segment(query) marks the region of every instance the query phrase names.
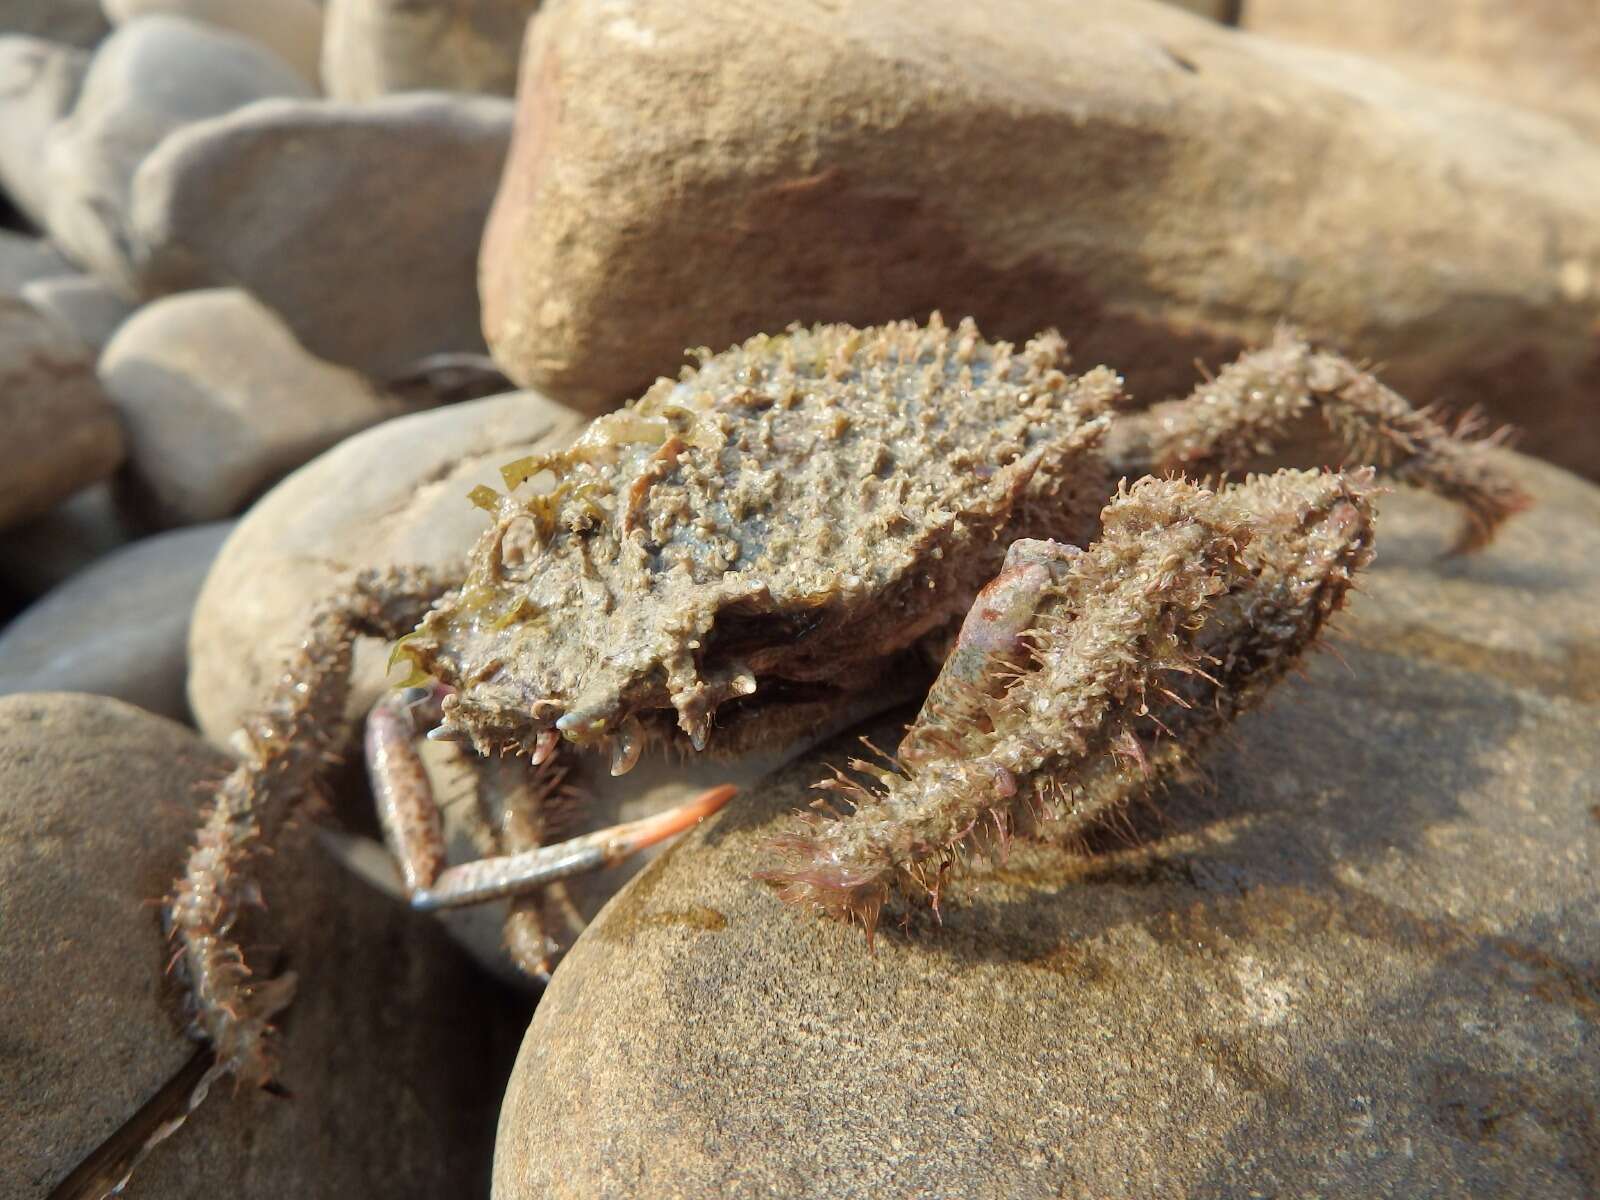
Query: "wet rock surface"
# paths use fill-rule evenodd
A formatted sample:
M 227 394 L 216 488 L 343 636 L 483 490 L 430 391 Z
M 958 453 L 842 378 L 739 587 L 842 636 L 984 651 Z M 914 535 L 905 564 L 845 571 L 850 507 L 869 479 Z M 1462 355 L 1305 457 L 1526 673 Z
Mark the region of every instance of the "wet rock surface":
M 1131 809 L 1071 851 L 1018 846 L 946 898 L 942 928 L 920 911 L 903 927 L 887 920 L 871 955 L 858 931 L 786 907 L 750 876 L 782 815 L 809 802 L 822 768 L 815 758 L 755 788 L 641 874 L 601 913 L 556 975 L 525 1041 L 501 1114 L 495 1196 L 726 1195 L 1218 1196 L 1247 1194 L 1584 1196 L 1600 1184 L 1593 1022 L 1600 1016 L 1600 895 L 1595 888 L 1599 621 L 1600 492 L 1560 472 L 1523 463 L 1540 506 L 1480 557 L 1442 560 L 1450 516 L 1438 502 L 1403 492 L 1385 500 L 1378 561 L 1328 653 L 1207 760 L 1207 778 Z M 847 741 L 820 758 L 838 762 L 855 748 Z
M 1431 89 L 1371 62 L 1240 33 L 1161 4 L 1007 3 L 989 7 L 880 4 L 848 23 L 790 4 L 676 6 L 647 0 L 620 14 L 602 6 L 553 2 L 534 19 L 522 65 L 518 129 L 481 255 L 485 333 L 509 376 L 567 402 L 602 409 L 676 368 L 686 345 L 721 349 L 748 335 L 818 318 L 867 324 L 935 309 L 976 317 L 988 335 L 1015 339 L 1054 324 L 1069 338 L 1078 364 L 1112 363 L 1144 401 L 1189 390 L 1196 356 L 1223 362 L 1287 317 L 1347 352 L 1384 362 L 1386 380 L 1421 401 L 1479 402 L 1525 429 L 1524 447 L 1583 471 L 1600 472 L 1600 426 L 1592 418 L 1598 360 L 1592 330 L 1600 309 L 1600 149 L 1556 121 L 1463 94 Z
M 201 730 L 221 744 L 267 696 L 287 652 L 298 643 L 315 606 L 341 589 L 358 570 L 413 563 L 440 569 L 462 561 L 489 519 L 465 497 L 476 485 L 500 483 L 499 466 L 539 448 L 553 448 L 575 435 L 583 422 L 580 416 L 531 393 L 513 393 L 390 421 L 347 440 L 291 475 L 253 506 L 221 552 L 198 601 L 191 638 L 190 700 Z M 351 715 L 364 715 L 384 688 L 387 649 L 375 642 L 358 647 Z
M 517 63 L 525 26 L 539 6 L 539 0 L 351 0 L 328 0 L 322 74 L 328 94 L 342 100 L 369 100 L 391 92 L 437 89 L 512 95 L 516 83 Z
M 0 631 L 0 695 L 25 692 L 72 691 L 108 695 L 177 721 L 187 721 L 186 685 L 188 628 L 195 598 L 215 556 L 232 524 L 221 522 L 147 538 L 99 560 L 29 608 Z
M 123 438 L 114 411 L 97 382 L 87 350 L 73 337 L 21 299 L 0 295 L 0 430 L 4 431 L 6 467 L 0 474 L 0 529 L 40 515 L 79 489 L 109 476 L 123 456 Z
M 116 406 L 127 435 L 130 477 L 158 520 L 172 525 L 214 520 L 234 514 L 269 484 L 352 432 L 404 412 L 403 406 L 354 372 L 317 359 L 298 344 L 286 324 L 247 293 L 236 289 L 209 289 L 167 298 L 146 306 L 122 325 L 100 358 L 97 375 Z
M 382 376 L 440 352 L 481 352 L 474 256 L 510 136 L 511 104 L 500 99 L 431 93 L 358 104 L 287 101 L 257 105 L 218 120 L 195 123 L 169 139 L 142 165 L 136 185 L 134 220 L 145 287 L 158 292 L 213 285 L 242 286 L 278 313 L 305 347 L 323 358 Z
M 0 866 L 7 904 L 0 908 L 0 950 L 10 982 L 0 1001 L 6 1037 L 0 1074 L 0 1108 L 8 1133 L 0 1159 L 0 1185 L 8 1195 L 42 1195 L 99 1148 L 114 1150 L 138 1131 L 136 1112 L 189 1065 L 196 1048 L 180 1032 L 176 992 L 161 970 L 168 951 L 151 898 L 162 894 L 179 867 L 194 822 L 195 784 L 223 769 L 220 757 L 183 728 L 106 698 L 33 694 L 0 700 Z M 468 1195 L 480 1190 L 505 1047 L 518 1013 L 438 933 L 336 868 L 300 831 L 282 847 L 265 875 L 274 908 L 262 931 L 301 975 L 297 999 L 284 1024 L 282 1080 L 293 1099 L 255 1092 L 232 1096 L 224 1085 L 137 1169 L 127 1196 L 194 1197 L 219 1195 Z

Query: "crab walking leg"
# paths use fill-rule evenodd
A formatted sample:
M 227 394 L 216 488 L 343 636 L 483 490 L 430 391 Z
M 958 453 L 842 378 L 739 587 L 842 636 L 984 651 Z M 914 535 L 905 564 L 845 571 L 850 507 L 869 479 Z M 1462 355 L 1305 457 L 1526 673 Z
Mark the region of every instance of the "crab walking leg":
M 552 845 L 538 847 L 515 854 L 445 868 L 433 886 L 412 893 L 412 906 L 421 912 L 474 904 L 521 894 L 565 878 L 611 866 L 694 825 L 722 808 L 738 790 L 731 785 L 720 785 L 677 807 L 636 821 L 620 824 Z
M 943 747 L 942 755 L 923 755 L 903 773 L 877 771 L 875 787 L 834 780 L 857 805 L 849 816 L 802 815 L 798 826 L 773 844 L 785 861 L 760 877 L 781 885 L 781 898 L 862 922 L 870 934 L 891 889 L 922 890 L 937 896 L 946 871 L 966 851 L 1005 839 L 1020 820 L 1088 793 L 1107 803 L 1134 786 L 1128 761 L 1148 766 L 1147 744 L 1158 747 L 1158 766 L 1169 765 L 1263 694 L 1308 649 L 1370 555 L 1372 474 L 1282 473 L 1213 492 L 1181 480 L 1146 479 L 1124 491 L 1104 510 L 1102 537 L 1040 591 L 1027 661 L 1015 667 L 1001 654 L 980 721 L 954 722 L 947 713 L 925 712 L 906 740 Z M 1179 722 L 1172 752 L 1158 741 L 1169 717 Z M 1079 820 L 1096 815 L 1082 804 Z
M 165 920 L 190 990 L 193 1032 L 211 1043 L 217 1059 L 215 1070 L 251 1083 L 268 1083 L 273 1072 L 270 1019 L 293 998 L 294 975 L 256 982 L 234 934 L 243 907 L 260 900 L 248 867 L 259 846 L 268 845 L 332 759 L 348 693 L 353 642 L 362 633 L 392 640 L 413 626 L 450 584 L 428 572 L 395 570 L 358 576 L 350 596 L 327 604 L 313 616 L 308 637 L 291 657 L 266 707 L 241 732 L 243 760 L 218 786 L 186 864 L 166 903 Z
M 1131 474 L 1178 471 L 1196 478 L 1241 470 L 1258 457 L 1273 453 L 1305 410 L 1315 407 L 1353 462 L 1373 464 L 1386 478 L 1434 492 L 1461 505 L 1466 519 L 1454 550 L 1472 551 L 1488 543 L 1503 522 L 1532 502 L 1484 450 L 1498 439 L 1474 440 L 1471 418 L 1452 431 L 1428 409 L 1420 409 L 1339 354 L 1315 349 L 1290 329 L 1280 327 L 1270 347 L 1246 353 L 1184 399 L 1156 405 L 1146 413 L 1123 415 L 1114 428 L 1110 457 L 1117 468 Z

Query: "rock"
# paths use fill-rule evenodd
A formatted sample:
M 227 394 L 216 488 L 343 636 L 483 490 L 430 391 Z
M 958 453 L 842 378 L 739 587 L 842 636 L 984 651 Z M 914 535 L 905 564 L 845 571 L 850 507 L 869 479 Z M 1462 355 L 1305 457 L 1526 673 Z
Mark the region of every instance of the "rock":
M 0 37 L 0 133 L 0 186 L 20 211 L 38 228 L 46 225 L 51 186 L 45 167 L 45 143 L 50 130 L 73 107 L 91 56 L 85 51 L 40 38 L 16 35 Z
M 143 307 L 121 327 L 104 352 L 98 365 L 101 382 L 120 412 L 127 436 L 130 477 L 157 517 L 166 523 L 190 523 L 232 516 L 266 486 L 352 432 L 398 414 L 402 409 L 356 373 L 316 359 L 299 346 L 289 329 L 269 310 L 238 289 L 214 289 L 173 296 Z
M 883 321 L 942 309 L 947 317 L 974 315 L 988 334 L 1014 339 L 1055 324 L 1070 338 L 1078 364 L 1112 363 L 1143 401 L 1189 390 L 1197 356 L 1217 364 L 1288 317 L 1341 349 L 1385 363 L 1385 379 L 1420 401 L 1478 402 L 1524 429 L 1522 446 L 1582 470 L 1600 473 L 1600 423 L 1593 418 L 1600 359 L 1593 335 L 1600 307 L 1600 148 L 1545 118 L 1416 84 L 1378 65 L 1240 33 L 1150 1 L 936 5 L 890 0 L 841 23 L 806 5 L 638 2 L 623 10 L 595 4 L 551 3 L 533 21 L 522 66 L 517 133 L 480 256 L 485 329 L 497 361 L 512 379 L 591 410 L 614 404 L 675 369 L 686 346 L 719 348 L 797 320 Z
M 374 0 L 328 0 L 322 74 L 327 93 L 340 100 L 366 101 L 391 92 L 437 89 L 511 95 L 515 88 L 518 56 L 526 24 L 539 5 L 537 0 Z
M 1165 0 L 1167 2 L 1201 16 L 1229 25 L 1238 25 L 1244 0 Z
M 195 597 L 232 523 L 220 522 L 143 539 L 97 562 L 36 603 L 0 631 L 0 695 L 28 692 L 73 691 L 107 695 L 181 722 L 189 719 L 185 694 L 188 630 Z
M 93 46 L 107 33 L 107 25 L 98 0 L 8 0 L 0 13 L 0 34 L 26 34 L 79 46 Z
M 751 877 L 781 816 L 809 802 L 818 761 L 788 769 L 688 836 L 613 898 L 558 970 L 530 1026 L 501 1111 L 493 1194 L 500 1200 L 537 1196 L 716 1195 L 1226 1196 L 1593 1195 L 1600 1063 L 1593 1051 L 1600 930 L 1595 779 L 1600 772 L 1600 491 L 1552 468 L 1521 460 L 1539 504 L 1480 557 L 1440 559 L 1452 518 L 1436 500 L 1403 493 L 1384 501 L 1378 564 L 1336 638 L 1340 656 L 1317 655 L 1308 679 L 1241 721 L 1236 742 L 1207 757 L 1208 784 L 1178 787 L 1091 834 L 1077 853 L 1019 845 L 945 898 L 942 929 L 924 911 L 905 928 L 887 920 L 870 954 L 859 931 L 786 906 Z
M 191 127 L 170 138 L 141 168 L 135 188 L 134 224 L 146 257 L 141 264 L 147 289 L 159 291 L 210 285 L 241 285 L 277 311 L 312 353 L 380 376 L 402 370 L 424 356 L 447 351 L 482 351 L 474 256 L 508 143 L 512 105 L 499 99 L 430 94 L 394 98 L 367 105 L 275 101 Z
M 236 33 L 260 44 L 292 66 L 314 90 L 319 86 L 323 14 L 315 0 L 101 0 L 107 16 L 119 26 L 143 15 L 162 14 L 184 17 Z
M 127 209 L 134 170 L 167 134 L 187 123 L 224 113 L 265 96 L 308 96 L 310 88 L 283 60 L 254 42 L 207 25 L 175 17 L 149 15 L 123 25 L 102 44 L 90 64 L 72 113 L 54 126 L 46 140 L 46 171 L 50 193 L 45 223 L 51 237 L 76 261 L 130 294 L 137 293 L 131 266 Z
M 82 489 L 42 515 L 0 532 L 0 579 L 20 594 L 30 597 L 40 596 L 99 558 L 137 538 L 144 531 L 115 496 L 111 484 L 103 482 Z
M 4 430 L 6 469 L 0 473 L 0 529 L 39 515 L 80 488 L 109 476 L 123 457 L 123 441 L 116 414 L 94 377 L 93 365 L 78 342 L 21 299 L 0 295 L 0 430 Z
M 125 319 L 133 312 L 133 306 L 116 290 L 95 277 L 81 274 L 64 274 L 33 280 L 20 287 L 22 297 L 94 351 L 102 349 Z
M 43 240 L 0 229 L 0 295 L 19 293 L 31 281 L 55 276 L 72 268 L 56 250 Z
M 476 484 L 502 485 L 498 467 L 537 448 L 555 449 L 582 426 L 583 418 L 532 393 L 514 393 L 393 420 L 349 438 L 287 478 L 252 507 L 221 551 L 197 602 L 190 641 L 190 703 L 202 732 L 221 745 L 267 697 L 285 656 L 299 643 L 313 609 L 362 569 L 414 563 L 441 569 L 461 561 L 486 525 L 486 515 L 465 499 Z M 386 647 L 376 642 L 358 647 L 351 717 L 363 715 L 385 688 Z
M 1593 139 L 1600 137 L 1600 83 L 1595 66 L 1600 60 L 1600 31 L 1591 8 L 1579 0 L 1541 0 L 1509 6 L 1489 0 L 1453 0 L 1448 4 L 1420 8 L 1403 0 L 1368 0 L 1334 7 L 1307 0 L 1251 0 L 1244 8 L 1244 25 L 1254 31 L 1347 52 L 1360 53 L 1388 63 L 1425 82 L 1476 93 L 1558 117 Z
M 104 697 L 34 694 L 0 700 L 0 954 L 8 982 L 0 994 L 0 1118 L 8 1132 L 0 1152 L 0 1192 L 41 1197 L 97 1150 L 107 1157 L 134 1148 L 153 1127 L 161 1101 L 181 1100 L 187 1088 L 168 1088 L 193 1067 L 197 1047 L 183 1035 L 179 996 L 163 970 L 169 951 L 152 898 L 163 895 L 181 866 L 196 818 L 197 785 L 223 771 L 226 760 L 181 726 Z M 350 1195 L 427 1196 L 482 1194 L 493 1118 L 515 1012 L 434 929 L 337 869 L 300 828 L 262 866 L 271 909 L 260 930 L 300 974 L 298 997 L 285 1015 L 280 1078 L 293 1100 L 222 1086 L 136 1170 L 127 1196 L 171 1199 L 225 1195 Z M 96 1179 L 113 1183 L 119 1173 L 103 1162 Z

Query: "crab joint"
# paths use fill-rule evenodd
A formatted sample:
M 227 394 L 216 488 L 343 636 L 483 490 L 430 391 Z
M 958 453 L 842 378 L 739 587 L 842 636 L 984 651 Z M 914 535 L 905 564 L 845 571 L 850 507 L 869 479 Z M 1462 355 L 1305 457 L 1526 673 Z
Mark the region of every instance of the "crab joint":
M 722 808 L 738 790 L 731 785 L 722 785 L 706 791 L 689 802 L 653 816 L 603 829 L 557 844 L 535 848 L 518 854 L 485 859 L 444 869 L 433 886 L 413 892 L 411 907 L 424 912 L 485 902 L 522 893 L 565 878 L 611 866 L 694 825 Z

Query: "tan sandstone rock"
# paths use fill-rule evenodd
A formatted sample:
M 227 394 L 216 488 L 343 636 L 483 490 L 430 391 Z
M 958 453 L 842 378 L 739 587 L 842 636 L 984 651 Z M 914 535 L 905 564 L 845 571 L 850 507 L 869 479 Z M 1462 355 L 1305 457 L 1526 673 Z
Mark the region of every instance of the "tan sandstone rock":
M 1053 323 L 1066 332 L 1080 364 L 1112 363 L 1143 401 L 1190 388 L 1197 356 L 1218 363 L 1286 317 L 1349 352 L 1384 362 L 1386 379 L 1420 401 L 1478 402 L 1525 429 L 1523 447 L 1583 471 L 1600 472 L 1600 351 L 1594 336 L 1600 299 L 1600 148 L 1544 116 L 1421 85 L 1379 64 L 1237 32 L 1148 0 L 1006 0 L 990 5 L 930 5 L 904 0 L 852 7 L 849 21 L 796 4 L 640 0 L 624 9 L 556 0 L 535 16 L 523 60 L 517 133 L 479 261 L 486 333 L 499 363 L 517 381 L 596 410 L 615 403 L 677 366 L 685 346 L 722 348 L 748 335 L 818 318 L 866 323 L 942 309 L 947 317 L 974 315 L 990 335 L 1016 338 Z
M 816 758 L 782 772 L 687 837 L 619 893 L 579 940 L 538 1007 L 501 1110 L 494 1197 L 757 1196 L 1147 1197 L 1484 1195 L 1575 1198 L 1593 1194 L 1600 904 L 1595 779 L 1600 771 L 1600 490 L 1526 459 L 1519 469 L 1540 503 L 1480 557 L 1440 560 L 1451 517 L 1440 502 L 1406 493 L 1384 500 L 1377 562 L 1329 654 L 1237 728 L 1237 741 L 1208 756 L 1205 778 L 1111 819 L 1074 853 L 1019 845 L 944 898 L 942 927 L 923 910 L 904 927 L 887 917 L 870 954 L 859 931 L 786 906 L 750 874 L 768 860 L 761 847 L 825 772 Z M 819 758 L 838 763 L 856 749 L 847 739 Z

